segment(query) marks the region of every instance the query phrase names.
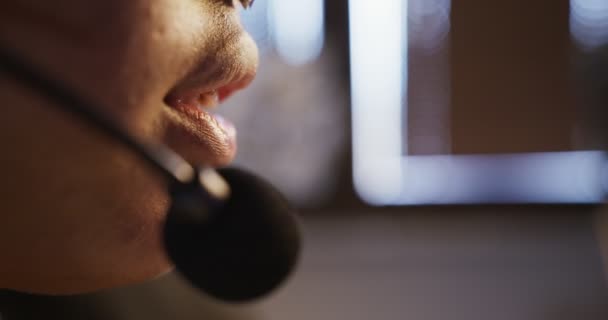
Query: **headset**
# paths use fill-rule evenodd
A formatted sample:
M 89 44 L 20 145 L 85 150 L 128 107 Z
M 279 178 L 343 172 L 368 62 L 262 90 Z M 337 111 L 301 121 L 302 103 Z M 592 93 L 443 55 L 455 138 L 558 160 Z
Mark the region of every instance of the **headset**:
M 164 241 L 166 252 L 175 265 L 177 271 L 194 286 L 218 299 L 230 302 L 245 302 L 266 295 L 280 285 L 296 264 L 300 249 L 300 234 L 295 214 L 285 199 L 272 185 L 245 171 L 237 169 L 194 168 L 179 155 L 164 145 L 151 145 L 143 143 L 128 134 L 108 117 L 100 112 L 103 108 L 89 101 L 61 82 L 54 80 L 34 65 L 7 49 L 0 47 L 0 72 L 8 75 L 26 87 L 41 94 L 52 101 L 59 108 L 76 116 L 126 146 L 152 167 L 166 176 L 168 192 L 171 202 L 164 226 Z

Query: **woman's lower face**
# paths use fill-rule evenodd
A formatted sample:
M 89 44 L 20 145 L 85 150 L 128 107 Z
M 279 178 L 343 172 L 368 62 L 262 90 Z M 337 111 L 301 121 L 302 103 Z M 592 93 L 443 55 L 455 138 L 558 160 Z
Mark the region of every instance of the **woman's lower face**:
M 87 1 L 60 0 L 51 3 L 25 0 L 0 5 L 0 43 L 15 50 L 60 81 L 104 107 L 102 111 L 133 135 L 146 142 L 167 144 L 195 165 L 223 166 L 231 161 L 236 151 L 235 132 L 230 124 L 213 116 L 210 110 L 220 100 L 247 86 L 257 70 L 257 48 L 238 22 L 237 2 L 215 0 Z M 163 179 L 130 151 L 87 124 L 69 116 L 37 93 L 28 90 L 9 77 L 0 77 L 0 96 L 6 106 L 0 119 L 0 142 L 5 151 L 0 163 L 0 174 L 5 178 L 0 191 L 3 206 L 0 219 L 0 287 L 39 293 L 77 293 L 124 285 L 149 279 L 170 270 L 171 266 L 162 249 L 161 229 L 168 202 Z

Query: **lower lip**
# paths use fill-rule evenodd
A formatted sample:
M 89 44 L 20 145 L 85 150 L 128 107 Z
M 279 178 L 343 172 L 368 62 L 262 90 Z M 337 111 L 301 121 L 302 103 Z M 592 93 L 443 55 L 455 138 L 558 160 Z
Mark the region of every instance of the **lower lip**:
M 195 165 L 216 166 L 223 166 L 232 161 L 236 153 L 237 145 L 236 139 L 237 133 L 235 126 L 229 121 L 222 117 L 200 109 L 195 106 L 186 105 L 177 103 L 169 106 L 173 114 L 169 122 L 167 130 L 167 143 L 186 158 L 190 162 Z

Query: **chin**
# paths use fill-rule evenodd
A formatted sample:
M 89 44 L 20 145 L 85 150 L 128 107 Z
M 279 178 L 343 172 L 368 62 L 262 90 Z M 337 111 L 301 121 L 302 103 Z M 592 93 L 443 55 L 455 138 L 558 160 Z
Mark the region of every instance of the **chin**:
M 48 295 L 69 295 L 91 293 L 108 289 L 133 285 L 154 279 L 167 273 L 174 268 L 166 254 L 162 242 L 161 225 L 156 221 L 149 221 L 148 227 L 135 226 L 119 228 L 115 226 L 93 236 L 85 237 L 85 231 L 75 236 L 80 240 L 69 242 L 55 243 L 39 252 L 29 252 L 27 257 L 22 256 L 11 264 L 16 267 L 8 271 L 11 276 L 5 288 L 21 292 Z M 125 228 L 138 231 L 125 236 Z M 92 234 L 93 229 L 86 229 Z
M 72 295 L 92 293 L 114 288 L 124 287 L 141 283 L 155 279 L 164 275 L 173 270 L 173 266 L 165 259 L 160 260 L 153 264 L 134 266 L 123 266 L 119 272 L 100 272 L 100 270 L 81 270 L 81 274 L 73 274 L 69 275 L 61 274 L 54 274 L 22 275 L 18 281 L 12 285 L 8 285 L 7 289 L 30 294 L 47 295 Z

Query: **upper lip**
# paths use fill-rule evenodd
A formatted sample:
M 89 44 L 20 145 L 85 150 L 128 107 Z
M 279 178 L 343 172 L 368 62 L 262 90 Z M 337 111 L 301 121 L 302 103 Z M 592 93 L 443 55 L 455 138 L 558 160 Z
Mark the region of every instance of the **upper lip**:
M 256 73 L 253 71 L 248 73 L 244 73 L 234 81 L 227 83 L 227 84 L 216 89 L 218 93 L 220 102 L 224 101 L 226 99 L 236 92 L 249 86 L 255 77 Z
M 257 69 L 257 65 L 249 65 L 242 61 L 226 59 L 222 59 L 225 63 L 214 61 L 215 59 L 205 61 L 195 68 L 193 72 L 183 80 L 168 93 L 165 98 L 165 102 L 170 106 L 174 107 L 179 104 L 190 104 L 196 101 L 201 95 L 216 92 L 220 103 L 236 92 L 249 86 L 255 77 Z
M 166 108 L 162 108 L 164 116 L 162 124 L 163 130 L 163 141 L 190 162 L 199 165 L 220 166 L 228 164 L 234 157 L 236 150 L 236 133 L 229 123 L 220 123 L 218 116 L 207 113 L 205 109 L 216 105 L 239 90 L 248 86 L 255 77 L 259 59 L 257 48 L 253 40 L 243 29 L 234 10 L 226 8 L 232 13 L 222 17 L 218 23 L 221 27 L 209 29 L 213 32 L 219 32 L 214 37 L 205 38 L 204 42 L 197 43 L 193 52 L 187 51 L 188 56 L 174 65 L 179 68 L 176 75 L 180 79 L 168 92 L 164 98 Z

